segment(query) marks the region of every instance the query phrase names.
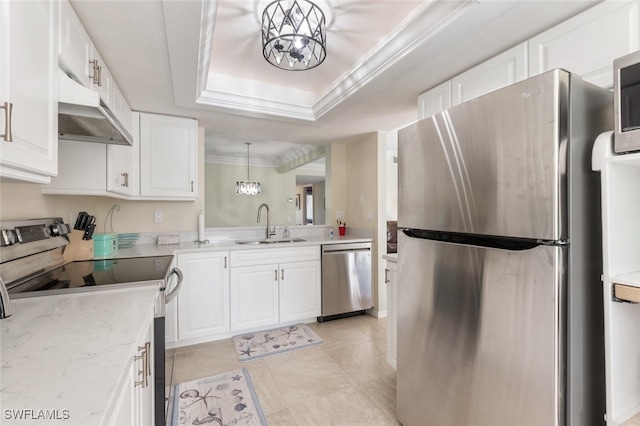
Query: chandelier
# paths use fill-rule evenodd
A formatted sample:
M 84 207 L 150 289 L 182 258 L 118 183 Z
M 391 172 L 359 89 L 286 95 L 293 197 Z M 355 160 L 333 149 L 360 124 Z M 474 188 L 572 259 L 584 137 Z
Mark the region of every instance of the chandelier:
M 261 186 L 259 182 L 254 181 L 250 181 L 249 176 L 249 147 L 252 143 L 246 142 L 245 143 L 247 146 L 247 181 L 236 181 L 236 194 L 243 195 L 261 195 Z
M 276 0 L 268 5 L 265 9 L 262 16 L 262 38 L 263 56 L 268 62 L 277 67 L 286 70 L 299 71 L 313 68 L 321 64 L 326 56 L 326 41 L 325 16 L 321 9 L 313 3 L 307 0 Z

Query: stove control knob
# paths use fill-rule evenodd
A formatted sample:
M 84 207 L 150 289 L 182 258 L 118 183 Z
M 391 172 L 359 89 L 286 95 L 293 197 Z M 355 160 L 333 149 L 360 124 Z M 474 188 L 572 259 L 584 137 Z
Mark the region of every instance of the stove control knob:
M 59 224 L 51 225 L 48 231 L 50 236 L 54 236 L 54 237 L 66 235 L 70 233 L 71 231 L 70 227 L 68 224 L 60 223 Z
M 5 230 L 0 230 L 0 246 L 8 246 L 13 245 L 19 242 L 20 238 L 19 237 L 19 231 L 14 229 L 9 229 Z

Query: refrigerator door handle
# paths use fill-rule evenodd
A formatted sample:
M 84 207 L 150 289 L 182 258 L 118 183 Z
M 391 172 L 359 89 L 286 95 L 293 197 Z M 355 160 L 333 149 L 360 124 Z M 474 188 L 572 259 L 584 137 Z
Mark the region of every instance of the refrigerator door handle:
M 443 242 L 457 244 L 499 249 L 515 251 L 529 250 L 540 245 L 558 245 L 556 244 L 540 244 L 542 240 L 523 238 L 506 237 L 502 236 L 479 235 L 460 233 L 426 230 L 405 228 L 402 232 L 409 237 Z
M 569 246 L 570 244 L 570 239 L 552 240 L 546 240 L 538 239 L 537 241 L 538 245 L 551 246 Z

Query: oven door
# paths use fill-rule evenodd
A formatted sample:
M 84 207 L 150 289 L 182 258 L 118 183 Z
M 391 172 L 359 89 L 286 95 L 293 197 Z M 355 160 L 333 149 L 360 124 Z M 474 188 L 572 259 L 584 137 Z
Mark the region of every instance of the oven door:
M 171 270 L 165 281 L 166 285 L 159 295 L 160 302 L 156 308 L 156 317 L 154 321 L 154 354 L 155 358 L 154 367 L 155 391 L 155 426 L 162 426 L 169 425 L 172 414 L 170 411 L 172 406 L 169 402 L 172 400 L 173 384 L 173 372 L 175 357 L 175 348 L 167 349 L 165 343 L 166 328 L 165 324 L 166 304 L 176 297 L 178 291 L 183 281 L 183 274 L 176 266 Z

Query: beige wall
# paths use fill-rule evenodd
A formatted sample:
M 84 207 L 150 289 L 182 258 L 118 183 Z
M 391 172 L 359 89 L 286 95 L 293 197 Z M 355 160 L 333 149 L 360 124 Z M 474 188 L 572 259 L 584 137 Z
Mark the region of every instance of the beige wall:
M 325 216 L 326 224 L 335 224 L 338 211 L 346 211 L 347 190 L 346 185 L 347 180 L 346 145 L 335 143 L 327 147 L 325 164 L 326 170 L 325 188 L 326 198 L 326 214 Z
M 237 180 L 246 178 L 246 166 L 215 164 L 205 164 L 205 227 L 257 226 L 257 210 L 262 203 L 266 203 L 270 209 L 271 221 L 273 225 L 297 224 L 295 203 L 296 187 L 296 174 L 313 175 L 323 175 L 321 171 L 298 169 L 282 174 L 277 172 L 275 168 L 265 167 L 250 167 L 250 179 L 260 181 L 262 193 L 258 196 L 243 196 L 235 194 L 235 185 Z M 264 224 L 266 219 L 262 219 Z
M 96 233 L 104 232 L 105 217 L 114 204 L 118 204 L 122 207 L 113 216 L 113 230 L 120 233 L 139 232 L 197 231 L 197 216 L 199 211 L 204 209 L 204 130 L 199 127 L 198 160 L 198 199 L 194 201 L 131 201 L 108 197 L 47 195 L 41 194 L 40 185 L 30 184 L 0 183 L 0 220 L 9 220 L 52 216 L 61 217 L 67 222 L 80 211 L 86 211 L 96 217 Z M 154 214 L 157 210 L 163 213 L 163 223 L 154 223 Z

